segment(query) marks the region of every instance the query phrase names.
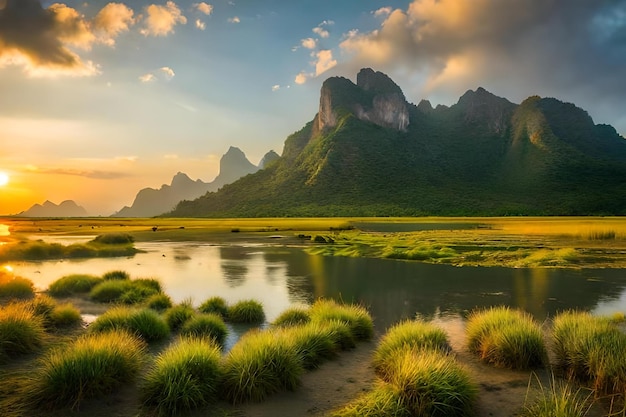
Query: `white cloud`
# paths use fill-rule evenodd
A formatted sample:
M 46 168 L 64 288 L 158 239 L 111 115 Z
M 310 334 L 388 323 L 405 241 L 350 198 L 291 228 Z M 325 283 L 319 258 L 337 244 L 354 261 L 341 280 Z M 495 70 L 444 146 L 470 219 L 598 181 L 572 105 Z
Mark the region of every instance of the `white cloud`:
M 319 26 L 314 28 L 313 27 L 312 31 L 322 38 L 328 38 L 329 36 L 329 32 L 321 27 Z
M 317 61 L 315 64 L 315 76 L 318 76 L 323 73 L 337 65 L 337 61 L 333 58 L 331 50 L 321 50 L 315 54 Z
M 324 20 L 317 26 L 331 26 L 335 24 L 336 23 L 332 20 Z
M 278 85 L 273 85 L 271 89 L 273 93 L 274 92 L 280 90 L 281 86 L 277 84 Z
M 151 73 L 147 73 L 145 74 L 140 76 L 139 79 L 142 83 L 150 83 L 156 81 L 157 79 L 155 75 Z
M 382 7 L 371 13 L 376 17 L 385 17 L 391 14 L 392 10 L 393 10 L 392 7 L 388 6 L 384 7 Z
M 144 18 L 145 28 L 140 31 L 145 36 L 166 36 L 169 34 L 174 32 L 174 27 L 178 24 L 186 24 L 187 20 L 180 9 L 174 1 L 167 1 L 166 6 L 152 4 L 146 7 L 145 11 L 148 15 Z
M 120 33 L 128 31 L 130 26 L 135 25 L 134 13 L 132 9 L 121 3 L 109 3 L 99 11 L 93 21 L 93 26 L 99 38 L 99 41 L 109 46 L 115 46 L 115 39 Z
M 228 19 L 229 24 L 230 23 L 234 23 L 235 24 L 240 23 L 240 18 L 236 16 L 233 17 Z
M 161 67 L 160 70 L 164 75 L 167 80 L 171 80 L 175 75 L 175 73 L 170 67 L 164 66 L 166 67 Z
M 317 41 L 315 39 L 311 38 L 301 39 L 301 44 L 304 48 L 311 49 L 315 49 L 317 45 Z
M 299 85 L 306 83 L 306 82 L 308 78 L 308 74 L 307 74 L 304 72 L 300 72 L 300 73 L 296 75 L 294 82 Z
M 211 15 L 213 11 L 213 6 L 204 2 L 200 2 L 193 5 L 194 8 L 198 11 L 206 15 Z
M 206 27 L 206 24 L 202 21 L 200 19 L 196 19 L 195 23 L 195 27 L 200 30 L 204 31 Z

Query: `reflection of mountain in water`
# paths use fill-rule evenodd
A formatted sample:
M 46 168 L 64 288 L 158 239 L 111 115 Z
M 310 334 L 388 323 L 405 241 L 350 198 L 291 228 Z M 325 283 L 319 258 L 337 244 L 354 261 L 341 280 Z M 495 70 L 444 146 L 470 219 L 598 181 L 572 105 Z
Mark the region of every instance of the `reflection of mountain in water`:
M 246 248 L 237 246 L 223 246 L 219 248 L 221 261 L 220 265 L 222 272 L 224 281 L 232 288 L 238 287 L 245 284 L 248 273 L 248 267 L 246 263 L 248 257 Z

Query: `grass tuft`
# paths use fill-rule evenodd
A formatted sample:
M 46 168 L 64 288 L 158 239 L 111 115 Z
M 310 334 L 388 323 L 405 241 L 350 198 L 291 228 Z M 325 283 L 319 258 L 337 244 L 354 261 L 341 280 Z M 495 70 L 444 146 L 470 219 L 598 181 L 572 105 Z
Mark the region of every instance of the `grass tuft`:
M 64 297 L 79 294 L 87 293 L 91 291 L 93 287 L 102 282 L 102 278 L 91 275 L 81 274 L 73 274 L 62 277 L 50 284 L 48 291 L 50 295 L 57 297 Z
M 22 302 L 18 303 L 13 303 L 0 307 L 0 348 L 1 356 L 6 356 L 11 357 L 16 355 L 34 352 L 42 346 L 45 336 L 43 318 L 34 314 L 29 303 Z
M 556 381 L 553 377 L 548 387 L 543 386 L 537 377 L 539 388 L 531 400 L 528 392 L 523 410 L 519 417 L 584 417 L 588 415 L 592 405 L 591 392 L 585 393 L 582 388 L 574 389 L 571 384 L 563 381 Z
M 128 280 L 130 279 L 130 275 L 125 271 L 121 270 L 115 270 L 104 273 L 101 277 L 105 280 Z
M 172 306 L 172 300 L 167 294 L 161 293 L 159 294 L 155 294 L 147 298 L 145 302 L 145 306 L 156 311 L 161 312 L 166 310 Z
M 276 327 L 287 327 L 303 325 L 308 323 L 311 321 L 309 310 L 301 307 L 292 307 L 283 311 L 274 321 L 272 325 Z
M 206 300 L 199 306 L 198 310 L 202 313 L 213 313 L 218 314 L 223 317 L 227 317 L 228 313 L 228 306 L 225 300 L 222 297 L 216 296 L 210 298 Z
M 228 330 L 221 316 L 214 314 L 199 314 L 194 316 L 184 323 L 180 331 L 181 335 L 202 338 L 209 338 L 215 342 L 218 346 L 223 346 L 227 336 Z
M 114 245 L 122 245 L 131 244 L 134 242 L 134 238 L 131 235 L 123 233 L 110 233 L 96 236 L 93 241 L 101 244 Z
M 82 318 L 79 310 L 75 306 L 70 303 L 66 303 L 58 305 L 51 311 L 50 316 L 50 322 L 52 326 L 57 327 L 67 327 L 77 325 L 82 323 Z
M 178 330 L 188 321 L 197 314 L 193 307 L 190 300 L 186 300 L 179 304 L 168 309 L 164 314 L 165 319 L 167 323 L 172 330 Z
M 228 308 L 228 320 L 234 323 L 242 323 L 261 324 L 265 319 L 265 315 L 262 304 L 255 300 L 243 300 L 234 304 Z
M 355 305 L 341 305 L 332 300 L 327 300 L 321 299 L 316 301 L 310 309 L 311 322 L 335 320 L 344 322 L 348 325 L 355 340 L 370 340 L 373 336 L 373 320 L 365 308 Z
M 323 323 L 310 323 L 302 326 L 294 326 L 277 329 L 276 332 L 277 337 L 283 338 L 296 352 L 301 362 L 304 369 L 309 370 L 316 369 L 325 361 L 334 358 L 342 347 L 336 341 L 333 328 Z
M 13 275 L 13 274 L 0 269 L 0 299 L 28 299 L 34 297 L 34 286 L 31 280 L 21 277 Z
M 30 301 L 30 307 L 35 315 L 41 317 L 43 321 L 44 326 L 51 325 L 51 316 L 52 312 L 57 306 L 57 302 L 53 298 L 45 294 L 41 294 Z
M 374 389 L 362 395 L 341 408 L 330 413 L 330 417 L 379 417 L 383 416 L 398 417 L 411 417 L 412 415 L 404 404 L 404 399 L 401 392 L 395 386 L 385 383 L 380 382 L 374 386 Z
M 107 332 L 111 330 L 124 330 L 134 334 L 149 342 L 159 341 L 169 337 L 170 332 L 167 324 L 163 318 L 153 310 L 145 308 L 139 309 L 124 307 L 115 307 L 110 309 L 96 319 L 89 327 L 89 331 L 93 333 L 100 333 Z

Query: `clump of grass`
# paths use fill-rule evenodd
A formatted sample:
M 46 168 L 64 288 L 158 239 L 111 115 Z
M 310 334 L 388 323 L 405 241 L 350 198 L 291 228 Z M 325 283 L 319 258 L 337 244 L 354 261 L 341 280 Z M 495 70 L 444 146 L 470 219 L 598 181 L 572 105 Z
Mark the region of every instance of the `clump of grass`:
M 152 309 L 139 309 L 124 307 L 115 307 L 110 309 L 102 315 L 97 318 L 89 327 L 89 331 L 93 333 L 100 333 L 112 330 L 125 330 L 137 335 L 146 341 L 150 342 L 162 340 L 168 337 L 170 333 L 168 325 L 162 317 Z
M 516 310 L 512 310 L 507 307 L 493 307 L 486 310 L 473 312 L 468 319 L 466 330 L 469 350 L 477 355 L 485 362 L 500 367 L 515 369 L 529 369 L 543 366 L 547 359 L 547 354 L 540 326 L 534 320 L 529 314 Z
M 327 332 L 332 340 L 334 345 L 343 350 L 348 350 L 353 348 L 357 345 L 349 324 L 344 321 L 336 320 L 331 319 L 331 320 L 320 321 L 309 323 L 309 325 L 321 326 L 323 332 Z
M 289 346 L 293 348 L 298 356 L 304 369 L 309 370 L 318 368 L 323 362 L 336 356 L 341 347 L 336 341 L 333 328 L 322 323 L 310 323 L 300 326 L 294 326 L 281 328 L 276 330 L 277 337 L 283 338 Z
M 401 349 L 389 362 L 389 369 L 383 380 L 393 386 L 400 394 L 404 406 L 413 416 L 445 417 L 466 416 L 473 415 L 473 408 L 477 395 L 477 388 L 470 378 L 468 372 L 449 355 L 436 350 L 412 349 Z
M 145 302 L 146 307 L 161 312 L 168 309 L 173 305 L 170 297 L 167 294 L 162 293 L 158 294 L 155 294 L 147 298 Z
M 616 232 L 613 230 L 604 230 L 600 231 L 596 230 L 594 231 L 590 231 L 587 235 L 587 239 L 590 240 L 615 240 L 616 238 Z
M 104 273 L 101 277 L 105 280 L 128 280 L 130 279 L 130 275 L 125 271 L 121 270 L 115 270 Z
M 292 307 L 283 311 L 274 321 L 272 325 L 276 327 L 287 327 L 303 325 L 311 321 L 310 314 L 308 310 L 301 307 Z
M 421 321 L 407 320 L 394 325 L 388 330 L 379 343 L 374 353 L 372 361 L 374 368 L 379 375 L 384 375 L 389 361 L 396 355 L 399 349 L 409 349 L 414 348 L 438 350 L 444 352 L 450 352 L 450 347 L 448 338 L 444 330 L 433 324 Z
M 50 408 L 69 407 L 76 410 L 83 400 L 108 394 L 116 390 L 121 385 L 132 381 L 140 369 L 144 359 L 145 351 L 145 345 L 137 338 L 123 331 L 114 331 L 106 333 L 87 335 L 78 339 L 70 346 L 58 349 L 52 352 L 43 359 L 40 367 L 31 385 L 34 403 L 43 408 Z
M 52 312 L 57 306 L 57 302 L 53 298 L 45 294 L 41 294 L 30 301 L 30 307 L 35 315 L 41 317 L 45 326 L 50 325 L 51 323 L 51 316 Z
M 11 357 L 16 355 L 30 353 L 35 351 L 41 347 L 45 337 L 43 318 L 34 314 L 31 307 L 26 303 L 22 302 L 20 303 L 13 303 L 0 307 L 0 351 L 3 355 Z
M 234 304 L 228 308 L 228 320 L 235 323 L 262 323 L 265 319 L 265 315 L 262 304 L 255 300 L 243 300 Z
M 568 311 L 556 316 L 553 321 L 554 350 L 557 360 L 557 366 L 569 377 L 585 382 L 589 381 L 594 389 L 603 392 L 624 392 L 626 388 L 626 336 L 608 318 L 592 316 L 588 313 Z
M 383 416 L 404 417 L 410 417 L 412 416 L 404 403 L 404 399 L 401 392 L 395 386 L 385 383 L 380 382 L 375 385 L 374 389 L 364 394 L 341 408 L 330 413 L 330 417 L 379 417 Z
M 172 330 L 178 330 L 189 320 L 196 314 L 196 312 L 193 307 L 190 300 L 185 300 L 179 304 L 170 308 L 165 312 L 164 316 L 167 323 Z
M 67 327 L 76 325 L 82 323 L 82 318 L 79 310 L 75 306 L 70 303 L 66 303 L 58 305 L 51 311 L 50 316 L 50 322 L 52 326 L 57 327 Z
M 34 286 L 32 281 L 22 277 L 16 276 L 11 273 L 0 270 L 0 299 L 26 299 L 34 297 Z
M 227 336 L 228 330 L 221 316 L 214 314 L 199 314 L 194 316 L 184 323 L 180 331 L 181 335 L 202 338 L 209 338 L 215 342 L 218 346 L 223 346 Z
M 373 334 L 373 320 L 365 308 L 357 305 L 341 305 L 332 300 L 325 300 L 321 299 L 316 301 L 310 309 L 310 316 L 312 322 L 335 320 L 341 321 L 347 323 L 355 340 L 368 340 L 372 338 Z
M 118 301 L 123 295 L 125 293 L 131 290 L 132 286 L 131 282 L 126 280 L 110 280 L 108 281 L 103 281 L 96 285 L 90 292 L 90 297 L 92 300 L 104 303 L 108 303 Z
M 114 245 L 120 245 L 131 244 L 135 241 L 132 235 L 121 233 L 110 233 L 96 236 L 91 242 L 96 242 L 101 244 Z
M 171 416 L 179 413 L 208 405 L 216 401 L 220 380 L 220 362 L 221 356 L 219 348 L 205 339 L 185 338 L 171 346 L 158 356 L 154 365 L 148 372 L 141 387 L 141 391 L 144 405 L 154 409 L 158 415 Z
M 227 317 L 228 313 L 228 306 L 226 302 L 223 298 L 218 296 L 214 296 L 206 300 L 199 306 L 198 310 L 202 313 L 213 313 L 218 314 L 223 317 Z
M 293 390 L 300 384 L 300 376 L 303 371 L 300 359 L 294 349 L 282 338 L 278 337 L 270 331 L 252 331 L 243 336 L 228 354 L 223 363 L 223 376 L 222 385 L 224 398 L 235 404 L 252 401 L 262 401 L 270 395 L 285 390 Z
M 59 297 L 71 296 L 71 295 L 88 293 L 98 284 L 102 282 L 102 278 L 91 275 L 83 274 L 73 274 L 62 277 L 50 284 L 48 291 L 52 296 Z
M 96 285 L 90 292 L 90 298 L 96 301 L 105 303 L 118 302 L 126 304 L 136 304 L 142 302 L 152 295 L 160 293 L 161 289 L 160 283 L 156 280 L 152 279 L 148 279 L 126 280 L 118 279 L 116 280 L 105 280 Z
M 571 384 L 561 381 L 557 382 L 553 377 L 550 385 L 546 387 L 537 379 L 539 383 L 539 389 L 537 395 L 530 401 L 528 393 L 526 399 L 523 410 L 519 417 L 584 417 L 588 415 L 592 404 L 591 397 L 591 393 L 585 394 L 581 388 L 574 389 Z

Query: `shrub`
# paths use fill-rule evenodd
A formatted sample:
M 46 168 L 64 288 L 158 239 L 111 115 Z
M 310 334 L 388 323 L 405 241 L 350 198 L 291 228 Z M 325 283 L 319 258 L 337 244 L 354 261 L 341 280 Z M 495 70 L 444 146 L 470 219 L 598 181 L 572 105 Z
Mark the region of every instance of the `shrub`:
M 32 389 L 34 402 L 39 406 L 46 408 L 69 407 L 73 409 L 78 408 L 84 399 L 96 397 L 111 393 L 125 383 L 132 381 L 140 369 L 145 355 L 145 345 L 139 340 L 126 332 L 118 331 L 114 331 L 106 333 L 87 335 L 78 339 L 70 346 L 53 351 L 42 360 L 41 366 L 34 378 Z
M 77 274 L 65 276 L 51 283 L 48 290 L 51 295 L 58 297 L 70 296 L 76 294 L 87 293 L 92 290 L 92 288 L 102 281 L 102 279 L 93 275 Z
M 383 416 L 404 417 L 411 417 L 412 415 L 405 406 L 402 394 L 395 386 L 388 384 L 379 382 L 371 391 L 362 395 L 340 409 L 330 413 L 330 417 L 379 417 Z
M 193 317 L 196 313 L 192 306 L 190 301 L 185 301 L 181 303 L 168 309 L 165 313 L 165 319 L 167 323 L 172 330 L 177 330 L 181 328 L 185 323 Z
M 112 330 L 126 330 L 140 337 L 149 342 L 163 340 L 169 336 L 169 328 L 166 322 L 159 314 L 152 310 L 148 309 L 137 309 L 125 307 L 116 307 L 110 309 L 102 315 L 97 318 L 89 327 L 89 331 L 93 333 L 100 333 Z
M 450 348 L 446 333 L 440 328 L 432 324 L 420 321 L 404 321 L 393 326 L 388 330 L 379 343 L 374 353 L 372 362 L 376 371 L 379 375 L 385 373 L 385 369 L 390 358 L 397 354 L 398 349 L 409 349 L 413 348 L 432 349 L 448 352 Z
M 265 315 L 262 304 L 254 300 L 243 300 L 234 304 L 228 308 L 228 320 L 235 323 L 262 323 L 265 319 Z
M 134 238 L 131 235 L 122 233 L 110 233 L 96 236 L 92 241 L 93 242 L 104 244 L 113 245 L 131 244 L 134 242 Z
M 485 362 L 500 367 L 515 369 L 526 369 L 543 366 L 546 362 L 547 354 L 540 326 L 535 322 L 529 314 L 519 311 L 512 310 L 507 307 L 494 307 L 483 311 L 473 312 L 468 319 L 466 330 L 469 350 L 478 355 Z
M 143 402 L 145 406 L 154 408 L 159 415 L 170 416 L 175 415 L 181 412 L 208 405 L 217 400 L 217 396 L 220 378 L 220 350 L 210 342 L 202 339 L 192 339 L 182 339 L 159 355 L 153 367 L 149 370 L 141 387 Z
M 0 299 L 26 299 L 34 297 L 34 286 L 31 280 L 21 277 L 15 276 L 7 272 L 0 270 Z
M 389 368 L 384 380 L 393 386 L 400 394 L 402 402 L 411 415 L 429 417 L 448 417 L 473 415 L 473 406 L 477 396 L 477 388 L 470 379 L 467 371 L 462 367 L 449 355 L 436 350 L 414 349 L 400 350 L 389 362 Z
M 274 393 L 285 390 L 294 390 L 299 384 L 303 368 L 296 352 L 285 340 L 268 331 L 252 331 L 243 336 L 228 354 L 223 363 L 223 394 L 226 399 L 234 404 L 252 401 L 261 401 Z
M 300 360 L 304 369 L 310 370 L 318 368 L 323 362 L 336 356 L 341 347 L 336 344 L 332 328 L 321 323 L 311 323 L 301 326 L 293 326 L 276 330 L 277 337 L 283 338 L 290 347 L 294 349 Z
M 337 320 L 347 323 L 353 336 L 357 340 L 368 340 L 372 338 L 373 334 L 373 322 L 371 317 L 367 311 L 362 307 L 355 305 L 341 305 L 331 300 L 324 300 L 320 299 L 314 303 L 310 310 L 311 321 L 316 322 L 320 321 Z
M 64 327 L 71 326 L 82 323 L 82 318 L 78 309 L 74 305 L 67 303 L 56 306 L 51 312 L 50 317 L 50 322 L 52 326 L 59 327 Z
M 45 335 L 42 317 L 35 315 L 29 305 L 23 302 L 21 303 L 13 303 L 0 308 L 0 350 L 4 355 L 11 356 L 34 352 L 42 345 Z
M 274 321 L 271 325 L 278 327 L 287 327 L 301 325 L 305 324 L 310 322 L 310 315 L 307 309 L 299 307 L 292 307 L 282 312 Z
M 222 317 L 226 317 L 228 314 L 228 307 L 226 301 L 221 297 L 216 296 L 210 298 L 205 301 L 200 305 L 198 310 L 202 313 L 213 313 L 221 315 Z
M 223 346 L 228 332 L 227 328 L 221 316 L 214 314 L 200 314 L 194 316 L 184 323 L 180 331 L 181 335 L 191 336 L 201 338 L 207 337 L 213 340 L 218 346 Z
M 130 275 L 125 271 L 119 270 L 114 270 L 112 271 L 107 272 L 101 277 L 105 280 L 128 280 L 130 279 Z
M 167 294 L 161 293 L 159 294 L 155 294 L 149 297 L 145 302 L 146 306 L 149 308 L 160 312 L 172 307 L 172 302 L 170 297 Z

